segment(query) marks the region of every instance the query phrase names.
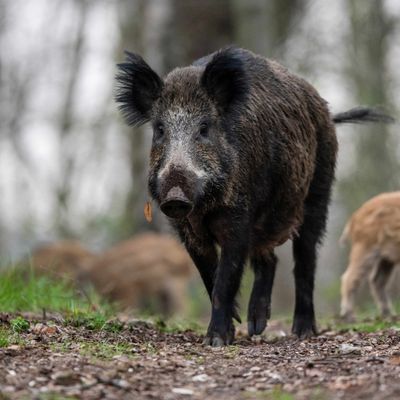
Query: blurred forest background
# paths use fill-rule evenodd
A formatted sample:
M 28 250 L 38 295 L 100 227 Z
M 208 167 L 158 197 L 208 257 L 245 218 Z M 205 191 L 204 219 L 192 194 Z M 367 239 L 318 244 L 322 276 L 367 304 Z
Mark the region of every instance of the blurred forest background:
M 131 129 L 124 125 L 113 101 L 115 64 L 124 59 L 123 49 L 140 53 L 156 71 L 162 74 L 228 44 L 235 43 L 280 62 L 312 83 L 329 102 L 332 112 L 342 111 L 357 105 L 380 105 L 398 119 L 400 106 L 400 2 L 396 0 L 106 0 L 1 0 L 0 5 L 0 253 L 3 265 L 9 265 L 41 242 L 75 237 L 94 250 L 103 248 L 145 230 L 168 231 L 166 222 L 158 212 L 150 225 L 143 217 L 143 205 L 147 198 L 146 172 L 151 134 L 149 128 Z M 349 215 L 367 199 L 381 192 L 399 189 L 400 139 L 399 124 L 338 128 L 340 147 L 338 170 L 327 236 L 322 248 L 317 277 L 317 312 L 338 311 L 339 278 L 346 265 L 347 249 L 339 247 L 338 238 Z M 292 259 L 288 243 L 278 251 L 281 262 L 273 295 L 273 313 L 290 311 L 293 306 Z

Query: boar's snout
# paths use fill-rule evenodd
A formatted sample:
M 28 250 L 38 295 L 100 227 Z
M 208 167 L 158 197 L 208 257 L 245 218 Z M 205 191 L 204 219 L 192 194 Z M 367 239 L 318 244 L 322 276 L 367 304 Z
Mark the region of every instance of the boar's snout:
M 166 215 L 171 218 L 179 219 L 185 217 L 192 211 L 193 207 L 193 203 L 189 200 L 180 187 L 175 186 L 169 190 L 163 201 L 160 205 L 161 211 Z

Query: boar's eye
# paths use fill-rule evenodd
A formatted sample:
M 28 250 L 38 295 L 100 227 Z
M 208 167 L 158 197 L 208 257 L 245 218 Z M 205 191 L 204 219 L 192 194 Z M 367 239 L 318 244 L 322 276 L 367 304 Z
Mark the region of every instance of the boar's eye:
M 157 123 L 156 125 L 155 123 L 153 130 L 154 128 L 154 138 L 157 140 L 162 139 L 165 133 L 165 131 L 164 127 L 162 123 Z
M 205 122 L 202 122 L 199 129 L 199 134 L 200 138 L 208 138 L 209 134 L 209 124 Z

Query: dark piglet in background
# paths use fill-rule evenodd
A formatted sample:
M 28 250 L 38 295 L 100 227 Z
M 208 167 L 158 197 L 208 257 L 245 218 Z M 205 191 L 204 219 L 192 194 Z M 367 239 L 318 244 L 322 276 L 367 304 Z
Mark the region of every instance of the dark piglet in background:
M 127 53 L 127 61 L 119 65 L 117 101 L 128 123 L 136 126 L 151 120 L 154 133 L 150 159 L 149 190 L 178 233 L 201 275 L 212 303 L 212 312 L 205 343 L 215 346 L 231 343 L 234 337 L 233 318 L 239 320 L 235 304 L 245 262 L 249 257 L 255 276 L 248 311 L 248 335 L 262 334 L 270 315 L 271 294 L 277 260 L 273 249 L 289 239 L 293 239 L 294 269 L 296 293 L 293 332 L 301 338 L 306 338 L 316 333 L 313 299 L 314 279 L 316 263 L 316 249 L 324 232 L 336 160 L 337 144 L 334 123 L 390 120 L 385 115 L 373 109 L 359 108 L 331 117 L 326 103 L 312 86 L 277 63 L 243 49 L 230 47 L 200 59 L 190 66 L 175 69 L 162 80 L 137 54 Z M 219 257 L 216 248 L 217 244 L 222 248 Z

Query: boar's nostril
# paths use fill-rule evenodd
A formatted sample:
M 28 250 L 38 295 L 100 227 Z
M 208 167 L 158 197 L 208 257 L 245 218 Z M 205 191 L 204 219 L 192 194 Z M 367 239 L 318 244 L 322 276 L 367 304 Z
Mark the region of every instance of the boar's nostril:
M 171 218 L 178 219 L 186 217 L 190 212 L 193 208 L 191 203 L 186 202 L 179 200 L 170 200 L 170 201 L 162 203 L 161 208 L 162 212 L 166 215 Z
M 160 205 L 161 211 L 166 215 L 171 218 L 183 218 L 187 216 L 193 208 L 193 204 L 186 196 L 183 192 L 180 187 L 176 186 L 168 191 L 164 201 Z

